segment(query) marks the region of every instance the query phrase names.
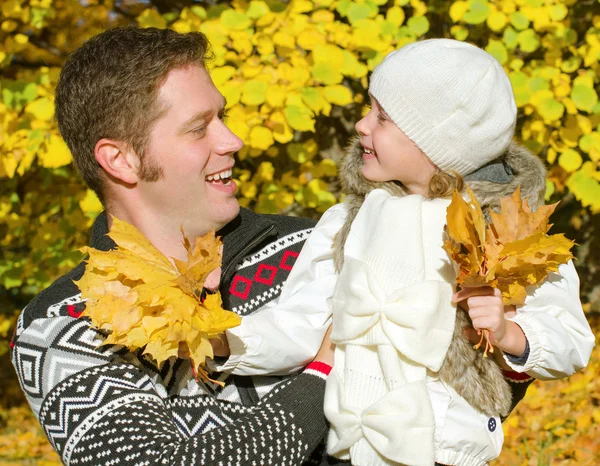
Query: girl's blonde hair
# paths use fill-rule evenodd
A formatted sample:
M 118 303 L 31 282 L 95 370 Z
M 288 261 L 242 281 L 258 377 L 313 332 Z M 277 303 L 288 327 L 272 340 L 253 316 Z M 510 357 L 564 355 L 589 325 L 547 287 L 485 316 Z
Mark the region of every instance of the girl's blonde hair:
M 432 176 L 429 184 L 428 193 L 428 198 L 443 198 L 450 197 L 455 189 L 456 191 L 462 192 L 464 185 L 464 180 L 462 176 L 454 171 L 450 172 L 446 172 L 439 170 Z

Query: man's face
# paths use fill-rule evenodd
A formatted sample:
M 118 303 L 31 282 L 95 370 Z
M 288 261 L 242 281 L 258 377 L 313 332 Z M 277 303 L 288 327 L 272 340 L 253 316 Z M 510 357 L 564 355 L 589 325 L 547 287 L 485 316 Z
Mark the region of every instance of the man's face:
M 233 154 L 242 148 L 243 142 L 229 130 L 223 121 L 225 100 L 216 88 L 206 70 L 200 66 L 193 65 L 172 70 L 159 90 L 157 104 L 166 110 L 152 129 L 144 157 L 147 167 L 153 166 L 160 171 L 159 177 L 144 177 L 138 184 L 144 203 L 157 213 L 161 221 L 183 226 L 185 232 L 194 235 L 203 234 L 212 228 L 219 229 L 236 217 L 239 211 L 239 205 L 235 197 L 236 186 L 231 177 L 234 161 Z

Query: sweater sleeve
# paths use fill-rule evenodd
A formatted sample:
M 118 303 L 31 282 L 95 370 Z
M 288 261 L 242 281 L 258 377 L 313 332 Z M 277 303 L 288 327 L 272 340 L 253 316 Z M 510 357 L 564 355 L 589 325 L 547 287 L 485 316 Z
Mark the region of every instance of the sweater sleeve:
M 231 354 L 228 360 L 223 364 L 216 366 L 217 370 L 245 376 L 256 375 L 283 375 L 297 372 L 313 359 L 321 345 L 325 333 L 330 323 L 331 311 L 329 302 L 337 279 L 333 262 L 333 238 L 342 226 L 346 216 L 346 208 L 342 203 L 327 210 L 305 243 L 283 288 L 279 299 L 250 315 L 242 317 L 241 325 L 227 331 Z
M 50 442 L 66 465 L 114 465 L 117 458 L 122 465 L 300 465 L 322 439 L 327 429 L 322 410 L 326 371 L 319 367 L 309 367 L 301 374 L 276 385 L 256 406 L 248 407 L 216 398 L 207 391 L 196 396 L 168 397 L 169 383 L 161 384 L 147 371 L 122 356 L 95 348 L 98 340 L 86 321 L 68 317 L 36 319 L 16 338 L 12 357 L 21 385 Z M 199 420 L 192 429 L 185 422 L 192 418 Z
M 515 316 L 511 319 L 521 327 L 529 344 L 530 350 L 527 360 L 524 364 L 516 364 L 509 358 L 505 356 L 506 363 L 516 372 L 526 373 L 536 378 L 544 380 L 558 379 L 569 376 L 587 365 L 594 345 L 594 336 L 583 312 L 579 296 L 579 279 L 572 261 L 560 266 L 558 273 L 551 273 L 539 287 L 531 287 L 524 305 L 519 308 Z

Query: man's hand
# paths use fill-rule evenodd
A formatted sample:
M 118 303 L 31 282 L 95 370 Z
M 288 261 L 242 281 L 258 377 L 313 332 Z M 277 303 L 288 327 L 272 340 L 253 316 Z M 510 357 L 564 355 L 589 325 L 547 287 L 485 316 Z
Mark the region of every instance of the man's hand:
M 230 355 L 230 351 L 226 334 L 224 333 L 217 338 L 213 338 L 209 340 L 213 348 L 213 352 L 214 356 L 221 357 L 227 357 Z M 190 354 L 186 344 L 180 341 L 178 353 L 178 357 L 184 359 L 188 359 L 190 356 Z
M 313 361 L 320 362 L 333 366 L 335 345 L 331 341 L 330 336 L 332 329 L 331 325 L 330 325 L 325 335 L 321 346 L 318 352 Z
M 487 286 L 466 287 L 453 295 L 453 301 L 468 312 L 478 336 L 482 330 L 487 329 L 490 333 L 491 343 L 504 352 L 512 355 L 519 356 L 524 352 L 526 344 L 526 338 L 521 328 L 515 323 L 506 319 L 516 314 L 515 306 L 504 306 L 500 290 Z M 469 339 L 475 343 L 479 342 L 479 337 L 475 337 L 474 332 L 467 332 Z
M 213 338 L 209 340 L 213 348 L 213 352 L 214 356 L 221 357 L 226 357 L 230 356 L 230 350 L 226 333 L 221 333 L 218 338 Z

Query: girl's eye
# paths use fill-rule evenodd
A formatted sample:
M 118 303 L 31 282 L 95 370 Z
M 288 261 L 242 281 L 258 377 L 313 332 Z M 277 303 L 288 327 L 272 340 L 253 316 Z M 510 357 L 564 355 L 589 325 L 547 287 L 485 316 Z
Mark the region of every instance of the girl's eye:
M 378 113 L 377 116 L 377 120 L 379 123 L 383 123 L 383 122 L 387 121 L 387 118 L 383 115 L 380 113 Z

